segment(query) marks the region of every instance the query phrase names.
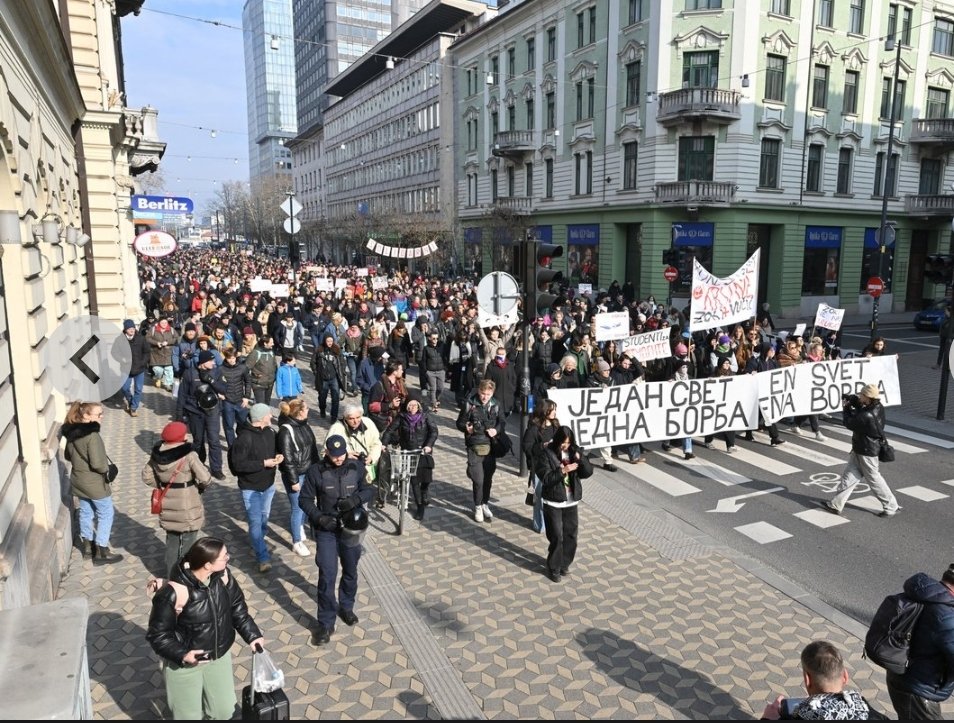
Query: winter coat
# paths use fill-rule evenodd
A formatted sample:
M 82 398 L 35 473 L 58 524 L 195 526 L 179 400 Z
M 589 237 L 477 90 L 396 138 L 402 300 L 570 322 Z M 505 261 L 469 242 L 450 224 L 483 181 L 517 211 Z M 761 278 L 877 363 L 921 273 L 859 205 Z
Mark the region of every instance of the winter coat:
M 181 533 L 198 531 L 202 529 L 205 520 L 204 507 L 200 494 L 211 484 L 211 475 L 209 470 L 200 460 L 189 442 L 170 445 L 161 442 L 153 447 L 149 461 L 144 466 L 141 473 L 144 484 L 149 487 L 163 489 L 172 481 L 171 485 L 165 494 L 159 519 L 160 527 L 168 532 Z
M 251 377 L 247 367 L 244 362 L 238 362 L 234 365 L 224 364 L 220 367 L 223 380 L 225 381 L 226 388 L 225 395 L 226 401 L 240 405 L 243 399 L 252 399 L 253 395 L 251 383 Z
M 190 341 L 184 338 L 180 339 L 177 344 L 173 347 L 172 362 L 174 373 L 178 376 L 182 374 L 186 368 L 193 367 L 197 365 L 198 351 L 198 338 L 197 336 Z
M 383 363 L 376 364 L 372 362 L 370 357 L 363 358 L 358 366 L 356 375 L 355 384 L 360 391 L 365 394 L 369 394 L 374 385 L 383 375 L 385 367 Z
M 382 436 L 383 443 L 387 445 L 396 445 L 404 450 L 422 449 L 426 447 L 432 448 L 438 437 L 438 427 L 429 414 L 421 408 L 422 418 L 417 426 L 412 428 L 406 411 L 396 416 Z
M 179 389 L 178 408 L 195 415 L 219 413 L 221 409 L 220 400 L 217 399 L 216 405 L 210 409 L 203 409 L 199 407 L 197 397 L 198 392 L 203 385 L 210 385 L 216 395 L 225 395 L 228 386 L 223 376 L 222 367 L 216 367 L 209 370 L 201 370 L 195 367 L 187 367 L 183 374 Z
M 62 433 L 66 440 L 65 458 L 72 464 L 70 476 L 72 494 L 78 497 L 91 500 L 97 500 L 111 496 L 111 490 L 104 476 L 108 469 L 108 458 L 100 432 L 100 424 L 96 422 L 65 423 L 62 428 Z
M 392 383 L 386 375 L 382 375 L 377 383 L 370 389 L 368 404 L 369 415 L 379 431 L 383 432 L 389 425 L 391 420 L 401 406 L 394 406 L 393 399 L 399 399 L 402 404 L 407 397 L 407 390 L 403 379 L 398 379 L 396 383 Z
M 845 690 L 839 693 L 820 693 L 803 699 L 792 711 L 792 719 L 799 720 L 868 720 L 870 712 L 866 701 L 858 691 Z
M 186 586 L 188 598 L 180 613 L 176 611 L 176 589 L 171 585 L 165 585 L 157 591 L 153 599 L 146 638 L 157 655 L 177 667 L 181 667 L 183 658 L 190 650 L 206 650 L 213 660 L 220 658 L 230 650 L 235 640 L 236 630 L 247 644 L 261 637 L 261 632 L 249 613 L 243 592 L 228 569 L 211 575 L 207 585 L 200 583 L 193 573 L 180 562 L 173 568 L 170 581 Z
M 480 444 L 490 444 L 490 438 L 486 433 L 486 429 L 495 428 L 498 435 L 505 433 L 506 420 L 496 399 L 492 397 L 486 405 L 482 405 L 476 392 L 470 396 L 461 409 L 456 422 L 457 429 L 465 434 L 465 445 L 468 450 Z M 468 435 L 466 428 L 468 423 L 474 424 L 474 431 Z
M 299 420 L 283 415 L 278 420 L 279 427 L 278 440 L 279 452 L 285 457 L 279 467 L 283 483 L 287 492 L 291 492 L 291 486 L 297 484 L 300 476 L 304 474 L 310 466 L 318 462 L 321 457 L 315 436 L 307 420 Z
M 543 451 L 543 446 L 549 443 L 558 428 L 558 425 L 548 424 L 541 426 L 532 422 L 528 424 L 521 441 L 521 448 L 527 461 L 528 468 L 533 475 L 534 471 L 534 461 Z
M 845 407 L 843 413 L 843 420 L 844 426 L 852 431 L 852 451 L 857 454 L 865 456 L 878 456 L 880 449 L 880 440 L 884 435 L 885 418 L 884 407 L 876 400 L 866 407 L 852 404 Z
M 272 350 L 266 349 L 259 344 L 250 352 L 245 360 L 246 365 L 249 370 L 253 387 L 264 389 L 270 389 L 274 384 L 277 373 L 278 360 Z
M 340 353 L 321 345 L 316 351 L 312 360 L 312 370 L 314 374 L 316 386 L 325 381 L 332 381 L 337 380 L 340 386 L 345 378 L 343 357 Z
M 513 367 L 509 362 L 499 363 L 495 358 L 487 367 L 483 378 L 493 380 L 495 385 L 494 397 L 499 403 L 504 414 L 508 414 L 513 410 L 517 388 L 517 376 Z
M 300 396 L 303 392 L 303 387 L 300 373 L 297 367 L 293 364 L 282 364 L 278 369 L 276 378 L 275 393 L 281 399 Z
M 571 460 L 577 455 L 578 468 L 574 471 L 565 476 L 561 468 L 561 461 L 557 454 L 548 446 L 542 448 L 543 453 L 536 456 L 534 463 L 534 472 L 541 482 L 542 486 L 541 496 L 544 500 L 558 503 L 579 502 L 582 498 L 582 489 L 581 480 L 590 477 L 593 473 L 593 468 L 584 451 L 571 447 L 569 451 Z
M 338 434 L 345 439 L 349 453 L 359 456 L 364 456 L 364 463 L 369 467 L 376 465 L 382 453 L 383 448 L 381 434 L 375 424 L 367 419 L 362 419 L 357 429 L 353 431 L 344 420 L 335 422 L 329 429 L 326 439 Z
M 407 369 L 409 361 L 413 356 L 413 350 L 411 342 L 407 334 L 400 335 L 392 333 L 389 338 L 387 347 L 387 351 L 391 359 L 399 361 Z
M 150 354 L 150 348 L 145 336 L 137 332 L 129 341 L 131 356 L 131 364 L 129 374 L 130 378 L 146 371 L 149 362 Z
M 443 354 L 439 345 L 435 346 L 428 344 L 422 350 L 420 363 L 422 370 L 434 372 L 441 371 L 445 369 Z
M 375 488 L 367 483 L 365 467 L 359 460 L 348 458 L 339 467 L 326 458 L 314 465 L 307 471 L 299 498 L 299 505 L 313 526 L 321 531 L 337 531 L 339 515 L 335 507 L 340 499 L 349 498 L 356 504 L 366 505 L 372 501 L 376 494 Z
M 161 367 L 172 366 L 173 362 L 173 349 L 177 341 L 177 335 L 174 329 L 170 326 L 167 331 L 162 332 L 156 324 L 147 335 L 146 339 L 150 347 L 150 357 L 149 362 L 150 366 L 159 366 Z M 160 343 L 166 343 L 165 347 L 160 348 Z
M 887 673 L 887 682 L 889 686 L 932 701 L 946 701 L 954 692 L 954 596 L 945 585 L 923 573 L 918 573 L 905 581 L 903 589 L 907 597 L 924 605 L 913 632 L 909 650 L 909 665 L 904 674 Z
M 264 491 L 273 485 L 276 467 L 265 467 L 264 460 L 274 458 L 278 451 L 276 431 L 270 427 L 260 428 L 247 423 L 241 426 L 229 453 L 230 466 L 237 477 L 238 487 L 242 490 Z
M 290 328 L 281 321 L 274 328 L 273 334 L 274 344 L 274 349 L 281 351 L 287 349 L 294 350 L 303 343 L 303 336 L 300 328 L 297 322 Z M 290 340 L 291 345 L 286 345 L 285 342 L 290 333 L 291 337 Z

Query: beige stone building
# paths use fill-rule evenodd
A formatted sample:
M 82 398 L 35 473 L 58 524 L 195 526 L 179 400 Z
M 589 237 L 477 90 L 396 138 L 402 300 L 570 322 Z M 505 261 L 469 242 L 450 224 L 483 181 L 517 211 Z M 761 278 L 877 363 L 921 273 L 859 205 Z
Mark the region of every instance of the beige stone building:
M 135 173 L 156 168 L 165 146 L 155 138 L 155 109 L 126 109 L 119 43 L 121 18 L 138 12 L 145 0 L 0 0 L 0 285 L 0 609 L 51 600 L 70 553 L 72 541 L 69 484 L 58 461 L 58 433 L 68 402 L 56 388 L 46 365 L 65 350 L 51 347 L 50 336 L 65 322 L 90 313 L 114 321 L 141 316 L 129 202 Z

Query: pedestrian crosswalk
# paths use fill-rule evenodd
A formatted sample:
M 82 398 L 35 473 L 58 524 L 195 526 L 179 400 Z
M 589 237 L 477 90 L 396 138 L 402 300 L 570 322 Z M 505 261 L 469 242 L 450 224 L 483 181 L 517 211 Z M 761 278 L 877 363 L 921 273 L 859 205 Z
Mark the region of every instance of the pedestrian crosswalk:
M 782 432 L 783 445 L 772 447 L 767 433 L 754 432 L 754 441 L 739 441 L 731 454 L 726 451 L 723 440 L 716 440 L 713 449 L 704 449 L 701 439 L 693 440 L 695 458 L 686 460 L 679 445 L 667 451 L 654 450 L 647 464 L 623 467 L 633 477 L 672 497 L 685 497 L 706 491 L 721 490 L 722 502 L 714 509 L 707 503 L 707 511 L 725 511 L 730 496 L 738 496 L 741 484 L 756 490 L 759 483 L 789 482 L 786 488 L 806 492 L 794 484 L 810 486 L 807 497 L 820 499 L 828 497 L 839 479 L 851 448 L 850 431 L 837 425 L 822 426 L 823 439 Z M 778 543 L 811 530 L 823 530 L 851 523 L 851 516 L 838 516 L 820 509 L 802 509 L 791 514 L 792 526 L 773 520 L 774 524 L 763 520 L 733 527 L 735 531 L 759 544 Z M 952 441 L 919 432 L 888 426 L 886 430 L 901 462 L 904 455 L 924 454 L 932 447 L 953 449 Z M 901 506 L 940 502 L 953 496 L 954 478 L 935 482 L 926 481 L 894 489 Z M 849 507 L 875 513 L 882 511 L 881 502 L 859 485 L 859 493 L 848 500 Z M 754 506 L 760 501 L 748 500 L 747 504 Z

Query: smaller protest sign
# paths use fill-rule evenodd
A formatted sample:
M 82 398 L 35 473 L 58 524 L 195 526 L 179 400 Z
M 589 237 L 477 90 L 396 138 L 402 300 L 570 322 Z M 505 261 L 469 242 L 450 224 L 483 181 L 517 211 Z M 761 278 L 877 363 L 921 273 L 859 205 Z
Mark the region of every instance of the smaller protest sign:
M 670 337 L 671 329 L 664 328 L 628 337 L 618 343 L 620 353 L 627 354 L 637 359 L 642 363 L 656 359 L 665 358 L 671 355 Z
M 518 314 L 516 305 L 506 314 L 497 315 L 485 312 L 482 308 L 478 306 L 477 312 L 478 324 L 481 328 L 487 328 L 495 326 L 509 326 L 516 323 Z
M 269 289 L 270 295 L 274 298 L 285 297 L 289 296 L 289 284 L 271 284 Z
M 607 312 L 595 315 L 595 341 L 600 342 L 604 341 L 624 339 L 629 336 L 630 328 L 630 318 L 628 312 Z
M 356 276 L 359 277 L 367 277 L 369 274 L 368 269 L 365 267 L 361 268 L 356 269 Z
M 388 288 L 389 282 L 387 277 L 380 276 L 378 277 L 372 277 L 372 290 L 383 290 Z
M 802 336 L 804 333 L 807 325 L 804 323 L 800 323 L 796 325 L 796 326 L 793 332 L 793 336 L 796 337 Z
M 316 291 L 322 292 L 320 291 L 328 292 L 333 290 L 333 286 L 332 281 L 329 277 L 319 277 L 315 279 L 315 287 Z
M 588 294 L 592 294 L 592 284 L 586 283 L 582 283 L 578 285 L 578 293 L 581 295 Z
M 271 287 L 271 281 L 260 277 L 257 277 L 250 280 L 249 285 L 250 290 L 254 293 L 259 293 L 269 291 Z
M 815 327 L 828 329 L 834 331 L 839 330 L 844 318 L 845 310 L 832 307 L 824 303 L 819 303 L 814 324 Z

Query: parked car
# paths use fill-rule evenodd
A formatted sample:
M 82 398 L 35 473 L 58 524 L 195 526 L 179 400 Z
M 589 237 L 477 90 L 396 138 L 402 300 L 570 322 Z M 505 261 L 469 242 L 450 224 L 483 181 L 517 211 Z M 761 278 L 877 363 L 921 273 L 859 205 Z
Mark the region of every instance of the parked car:
M 916 330 L 924 330 L 939 331 L 940 327 L 944 320 L 945 315 L 944 310 L 948 305 L 949 301 L 943 300 L 931 304 L 932 305 L 916 314 L 913 319 L 913 325 Z

